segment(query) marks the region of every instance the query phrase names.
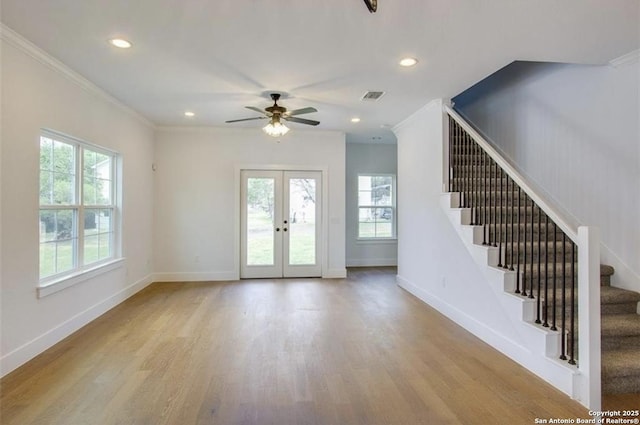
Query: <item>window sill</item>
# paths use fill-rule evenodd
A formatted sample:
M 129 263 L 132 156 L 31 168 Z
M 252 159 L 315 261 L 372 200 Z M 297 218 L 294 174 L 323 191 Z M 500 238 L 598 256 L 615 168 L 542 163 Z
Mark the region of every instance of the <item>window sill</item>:
M 359 244 L 397 244 L 397 238 L 357 238 L 356 243 Z
M 40 284 L 37 289 L 37 295 L 39 299 L 53 294 L 80 283 L 100 275 L 119 268 L 124 265 L 125 258 L 117 258 L 95 266 L 55 280 Z

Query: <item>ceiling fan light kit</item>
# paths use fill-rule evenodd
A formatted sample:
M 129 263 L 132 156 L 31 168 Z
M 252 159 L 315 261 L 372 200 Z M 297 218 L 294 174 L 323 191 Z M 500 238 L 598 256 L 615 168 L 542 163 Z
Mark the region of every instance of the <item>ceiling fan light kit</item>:
M 263 131 L 270 136 L 274 137 L 278 137 L 283 136 L 289 131 L 289 128 L 283 124 L 278 120 L 273 120 L 268 123 L 264 128 L 263 126 Z

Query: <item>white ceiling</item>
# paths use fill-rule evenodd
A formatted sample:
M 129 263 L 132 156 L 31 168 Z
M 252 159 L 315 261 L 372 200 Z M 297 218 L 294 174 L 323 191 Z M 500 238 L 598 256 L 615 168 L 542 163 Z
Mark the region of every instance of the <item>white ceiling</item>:
M 2 22 L 159 126 L 194 125 L 247 127 L 264 125 L 262 120 L 226 125 L 223 121 L 258 115 L 243 106 L 269 107 L 268 92 L 285 92 L 281 104 L 290 109 L 313 106 L 320 112 L 302 116 L 320 121 L 319 129 L 345 131 L 353 141 L 367 141 L 375 137 L 392 138 L 389 127 L 397 124 L 432 99 L 452 97 L 514 60 L 524 60 L 600 64 L 640 48 L 640 0 L 379 0 L 378 13 L 369 14 L 362 0 L 1 0 Z M 123 37 L 135 44 L 130 50 L 118 50 L 107 44 L 107 38 Z M 368 89 L 387 92 L 378 102 L 364 102 L 359 99 Z M 415 56 L 421 62 L 413 68 L 401 68 L 396 64 L 404 56 Z M 195 111 L 197 117 L 189 119 L 183 116 L 185 110 Z M 357 125 L 349 121 L 354 115 L 362 119 Z M 293 130 L 309 127 L 293 123 Z

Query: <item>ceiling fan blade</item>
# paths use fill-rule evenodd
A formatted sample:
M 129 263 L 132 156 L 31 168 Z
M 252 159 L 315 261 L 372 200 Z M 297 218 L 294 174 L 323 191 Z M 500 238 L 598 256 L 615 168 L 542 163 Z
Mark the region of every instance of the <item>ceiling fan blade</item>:
M 284 120 L 298 123 L 316 126 L 321 123 L 318 121 L 300 118 L 292 117 L 282 117 Z
M 240 119 L 225 121 L 225 123 L 231 123 L 244 121 L 257 120 L 266 119 L 269 117 L 255 117 L 251 118 Z
M 316 108 L 310 107 L 305 107 L 307 108 L 303 108 L 290 111 L 284 114 L 287 116 L 291 116 L 316 112 L 318 112 Z
M 245 108 L 255 111 L 264 115 L 269 115 L 262 109 L 260 109 L 256 107 L 250 106 L 245 106 Z

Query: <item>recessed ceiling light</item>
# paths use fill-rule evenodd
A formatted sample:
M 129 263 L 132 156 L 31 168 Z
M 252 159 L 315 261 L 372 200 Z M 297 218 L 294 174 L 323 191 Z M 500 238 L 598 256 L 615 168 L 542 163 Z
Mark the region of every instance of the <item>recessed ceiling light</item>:
M 186 117 L 194 117 L 195 115 L 195 113 L 191 111 L 188 111 L 184 112 L 184 114 Z
M 410 57 L 406 57 L 408 58 L 403 58 L 398 64 L 404 67 L 410 67 L 416 65 L 418 62 L 418 60 L 414 58 Z
M 353 123 L 357 123 L 361 121 L 360 118 L 356 117 L 352 118 L 351 117 L 351 122 Z
M 132 45 L 132 43 L 124 39 L 115 38 L 110 40 L 109 39 L 109 43 L 116 47 L 124 49 L 130 48 Z

